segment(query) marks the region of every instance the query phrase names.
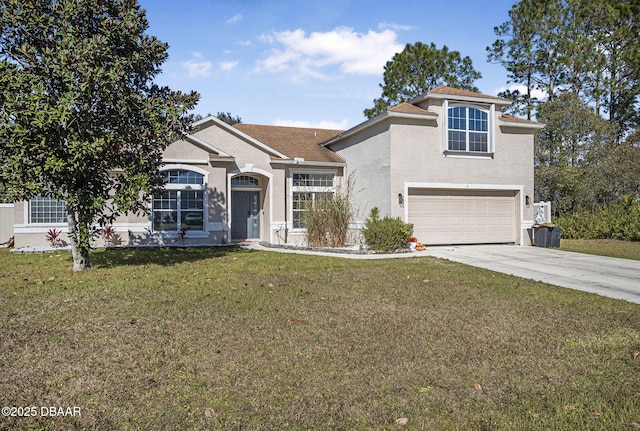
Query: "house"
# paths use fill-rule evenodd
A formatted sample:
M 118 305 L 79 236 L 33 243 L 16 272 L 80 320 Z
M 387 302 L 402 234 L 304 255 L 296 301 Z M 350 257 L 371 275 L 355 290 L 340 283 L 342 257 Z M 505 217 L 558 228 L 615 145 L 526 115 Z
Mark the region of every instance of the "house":
M 533 223 L 533 133 L 544 125 L 502 114 L 502 109 L 511 102 L 506 99 L 445 87 L 438 87 L 413 100 L 399 105 L 346 131 L 239 124 L 232 126 L 212 116 L 196 122 L 190 135 L 165 149 L 163 170 L 167 183 L 165 191 L 153 197 L 149 216 L 122 216 L 113 225 L 122 244 L 168 244 L 174 242 L 179 231 L 186 229 L 186 241 L 191 244 L 222 244 L 233 240 L 258 239 L 274 243 L 302 243 L 305 231 L 300 222 L 306 203 L 340 191 L 350 176 L 354 181 L 352 193 L 354 206 L 358 211 L 354 228 L 360 227 L 371 208 L 378 207 L 381 214 L 399 217 L 414 224 L 414 234 L 425 244 L 502 243 L 530 244 L 528 231 Z M 16 247 L 45 244 L 45 233 L 51 228 L 66 229 L 64 204 L 45 198 L 14 204 L 14 230 Z

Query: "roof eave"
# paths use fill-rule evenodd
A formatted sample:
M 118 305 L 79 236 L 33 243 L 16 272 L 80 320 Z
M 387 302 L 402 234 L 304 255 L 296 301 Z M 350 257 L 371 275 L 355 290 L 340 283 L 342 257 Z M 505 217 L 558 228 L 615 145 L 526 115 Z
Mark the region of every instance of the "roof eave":
M 518 122 L 506 121 L 501 119 L 500 121 L 499 119 L 499 126 L 527 129 L 543 129 L 546 125 L 547 124 L 541 123 L 528 123 Z
M 300 160 L 296 158 L 292 160 L 290 159 L 286 160 L 282 160 L 276 159 L 270 161 L 271 164 L 275 164 L 296 165 L 300 166 L 329 167 L 346 167 L 346 162 L 330 162 L 314 161 Z
M 426 100 L 431 99 L 445 100 L 444 99 L 467 102 L 473 103 L 492 104 L 503 106 L 508 106 L 514 103 L 510 100 L 498 99 L 483 97 L 476 97 L 450 94 L 432 93 L 427 92 L 408 101 L 408 103 L 414 104 L 418 104 Z

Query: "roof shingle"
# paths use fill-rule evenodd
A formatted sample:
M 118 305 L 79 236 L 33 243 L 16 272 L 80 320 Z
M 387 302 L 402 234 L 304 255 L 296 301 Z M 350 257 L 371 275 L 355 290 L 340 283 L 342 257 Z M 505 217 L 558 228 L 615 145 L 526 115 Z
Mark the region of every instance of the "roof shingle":
M 460 89 L 444 86 L 439 86 L 435 88 L 428 91 L 428 93 L 437 94 L 441 94 L 457 96 L 472 97 L 478 97 L 497 100 L 511 103 L 512 101 L 508 99 L 504 98 L 480 93 L 467 90 Z
M 233 127 L 292 159 L 297 157 L 302 158 L 306 161 L 322 162 L 345 163 L 344 159 L 333 151 L 320 145 L 327 140 L 340 134 L 342 130 L 332 130 L 322 129 L 256 125 L 239 123 Z
M 395 112 L 412 114 L 429 115 L 437 115 L 436 113 L 421 108 L 415 105 L 405 102 L 403 102 L 389 109 L 389 111 Z

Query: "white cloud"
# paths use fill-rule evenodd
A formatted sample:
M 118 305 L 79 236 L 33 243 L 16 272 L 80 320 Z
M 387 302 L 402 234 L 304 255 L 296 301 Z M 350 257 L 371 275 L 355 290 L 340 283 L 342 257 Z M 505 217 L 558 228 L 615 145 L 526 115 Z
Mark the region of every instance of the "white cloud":
M 274 123 L 275 126 L 297 127 L 306 128 L 328 129 L 333 130 L 347 130 L 349 123 L 348 119 L 344 119 L 339 122 L 335 122 L 326 120 L 315 122 L 304 121 L 298 120 L 287 120 L 277 119 Z
M 251 46 L 252 44 L 253 43 L 249 40 L 240 40 L 242 41 L 238 41 L 237 43 L 242 46 Z
M 205 61 L 201 53 L 196 52 L 192 54 L 194 58 L 182 63 L 182 65 L 187 71 L 188 77 L 192 79 L 194 78 L 207 77 L 210 75 L 213 64 L 209 61 Z
M 408 25 L 403 25 L 394 23 L 382 22 L 378 24 L 378 28 L 379 30 L 390 29 L 394 31 L 410 31 L 415 29 L 415 27 Z
M 265 59 L 259 62 L 258 71 L 285 72 L 291 72 L 296 79 L 313 78 L 326 79 L 335 73 L 330 67 L 338 67 L 342 74 L 357 75 L 382 74 L 384 65 L 392 58 L 394 54 L 402 50 L 404 46 L 397 42 L 397 34 L 391 30 L 386 30 L 379 32 L 370 30 L 366 33 L 358 33 L 348 27 L 339 27 L 329 32 L 314 32 L 308 35 L 301 29 L 273 33 L 262 35 L 260 39 L 263 43 L 278 44 L 280 48 L 273 48 Z
M 235 15 L 226 21 L 227 23 L 232 25 L 235 24 L 240 21 L 243 17 L 241 14 L 237 14 Z
M 219 66 L 221 71 L 229 71 L 233 69 L 237 66 L 239 62 L 237 61 L 222 61 Z

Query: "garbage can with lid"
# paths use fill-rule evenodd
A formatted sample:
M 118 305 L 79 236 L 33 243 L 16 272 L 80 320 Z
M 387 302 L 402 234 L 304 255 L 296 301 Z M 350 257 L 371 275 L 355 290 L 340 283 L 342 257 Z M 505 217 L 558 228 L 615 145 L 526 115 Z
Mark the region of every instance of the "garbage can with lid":
M 534 239 L 533 244 L 534 246 L 550 248 L 556 248 L 560 247 L 561 232 L 561 228 L 556 226 L 538 226 L 533 228 L 534 230 Z

